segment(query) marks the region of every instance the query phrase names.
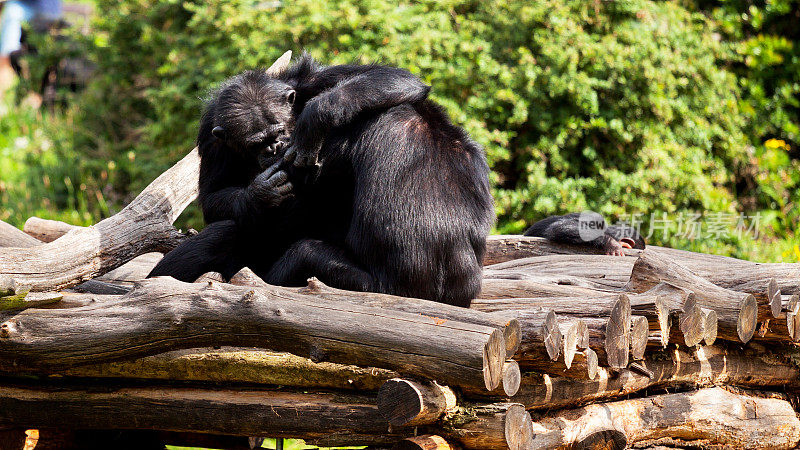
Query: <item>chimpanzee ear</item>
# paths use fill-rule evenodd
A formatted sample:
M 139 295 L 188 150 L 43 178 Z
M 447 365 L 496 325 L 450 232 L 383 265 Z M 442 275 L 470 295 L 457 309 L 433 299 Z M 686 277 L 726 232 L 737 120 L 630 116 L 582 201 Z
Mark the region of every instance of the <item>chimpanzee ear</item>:
M 225 138 L 225 130 L 222 126 L 217 126 L 212 129 L 212 135 L 217 138 L 221 140 Z
M 293 105 L 294 103 L 296 94 L 294 90 L 290 90 L 286 95 L 286 101 L 289 105 Z

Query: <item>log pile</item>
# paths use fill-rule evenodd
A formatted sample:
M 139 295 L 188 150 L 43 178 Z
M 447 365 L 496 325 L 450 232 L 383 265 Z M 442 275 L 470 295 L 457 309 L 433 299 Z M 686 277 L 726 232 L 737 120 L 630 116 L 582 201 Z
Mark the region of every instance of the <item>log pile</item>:
M 537 237 L 495 236 L 489 239 L 482 293 L 469 309 L 389 295 L 338 290 L 313 279 L 302 289 L 268 285 L 246 267 L 229 281 L 212 272 L 189 284 L 166 278 L 145 279 L 151 267 L 184 237 L 171 224 L 196 194 L 197 156 L 194 151 L 152 183 L 125 209 L 90 228 L 31 218 L 22 230 L 0 223 L 0 448 L 21 449 L 34 428 L 41 448 L 104 448 L 111 429 L 142 448 L 161 448 L 164 443 L 222 448 L 254 448 L 264 437 L 297 438 L 320 445 L 407 449 L 465 449 L 731 447 L 788 449 L 800 445 L 800 422 L 793 407 L 800 384 L 796 346 L 800 339 L 800 265 L 758 263 L 656 247 L 626 251 L 625 257 L 597 255 L 590 249 L 553 244 Z

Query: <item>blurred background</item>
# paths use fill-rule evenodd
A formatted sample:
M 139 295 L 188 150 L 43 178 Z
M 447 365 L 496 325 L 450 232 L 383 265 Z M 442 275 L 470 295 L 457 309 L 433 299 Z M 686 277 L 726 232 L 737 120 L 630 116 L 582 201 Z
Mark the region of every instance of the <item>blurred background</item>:
M 551 0 L 547 1 L 410 1 L 98 0 L 64 2 L 61 19 L 46 23 L 26 22 L 22 48 L 10 58 L 19 76 L 4 88 L 0 105 L 0 219 L 19 226 L 31 215 L 87 226 L 116 212 L 158 175 L 192 148 L 206 92 L 224 78 L 251 67 L 266 66 L 286 50 L 307 51 L 324 64 L 379 61 L 406 68 L 432 86 L 432 96 L 485 147 L 491 167 L 498 218 L 496 233 L 521 233 L 531 222 L 549 215 L 592 208 L 612 221 L 634 221 L 652 243 L 764 261 L 800 262 L 800 0 L 726 1 Z M 178 227 L 203 227 L 197 208 L 192 207 L 178 221 Z

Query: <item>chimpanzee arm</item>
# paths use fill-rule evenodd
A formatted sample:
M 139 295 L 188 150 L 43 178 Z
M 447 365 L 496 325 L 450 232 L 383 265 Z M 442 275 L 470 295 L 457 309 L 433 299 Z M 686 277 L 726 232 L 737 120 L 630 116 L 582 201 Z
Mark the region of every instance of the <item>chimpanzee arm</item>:
M 621 253 L 621 247 L 614 237 L 604 232 L 606 227 L 604 218 L 599 213 L 590 212 L 572 213 L 561 216 L 552 216 L 541 220 L 533 224 L 523 235 L 543 237 L 553 242 L 567 244 L 589 246 L 603 250 L 607 253 L 612 254 Z
M 247 186 L 241 185 L 249 179 L 248 172 L 256 170 L 252 165 L 238 164 L 231 158 L 225 158 L 208 151 L 201 160 L 199 191 L 199 198 L 206 224 L 223 220 L 233 220 L 242 225 L 247 226 L 258 220 L 271 209 L 279 205 L 292 196 L 292 184 L 288 180 L 288 175 L 280 166 L 280 160 L 253 178 Z
M 384 109 L 405 103 L 419 102 L 427 97 L 430 87 L 406 70 L 382 66 L 373 66 L 364 72 L 341 81 L 331 88 L 310 99 L 304 106 L 297 119 L 293 135 L 293 144 L 286 154 L 287 161 L 295 158 L 295 165 L 313 165 L 316 161 L 324 138 L 331 129 L 349 124 L 361 113 L 367 111 Z

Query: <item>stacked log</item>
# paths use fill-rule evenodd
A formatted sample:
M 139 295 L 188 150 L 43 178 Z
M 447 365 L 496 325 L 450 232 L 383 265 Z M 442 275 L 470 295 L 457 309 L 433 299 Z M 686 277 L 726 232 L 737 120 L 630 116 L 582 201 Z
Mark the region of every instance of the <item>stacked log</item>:
M 144 447 L 162 444 L 254 449 L 266 437 L 302 439 L 319 445 L 406 449 L 642 448 L 696 446 L 788 449 L 800 445 L 800 424 L 792 407 L 800 387 L 796 342 L 800 341 L 800 268 L 790 264 L 763 264 L 655 247 L 643 251 L 625 250 L 626 257 L 599 256 L 593 249 L 555 244 L 536 238 L 501 236 L 489 239 L 482 291 L 470 309 L 384 294 L 343 291 L 311 278 L 304 288 L 271 286 L 246 267 L 229 280 L 212 272 L 189 284 L 169 278 L 145 279 L 162 255 L 185 237 L 170 225 L 196 193 L 197 157 L 194 151 L 143 191 L 126 209 L 90 228 L 31 218 L 22 231 L 0 221 L 0 415 L 0 448 L 20 449 L 35 436 L 44 448 L 103 448 L 110 435 Z

